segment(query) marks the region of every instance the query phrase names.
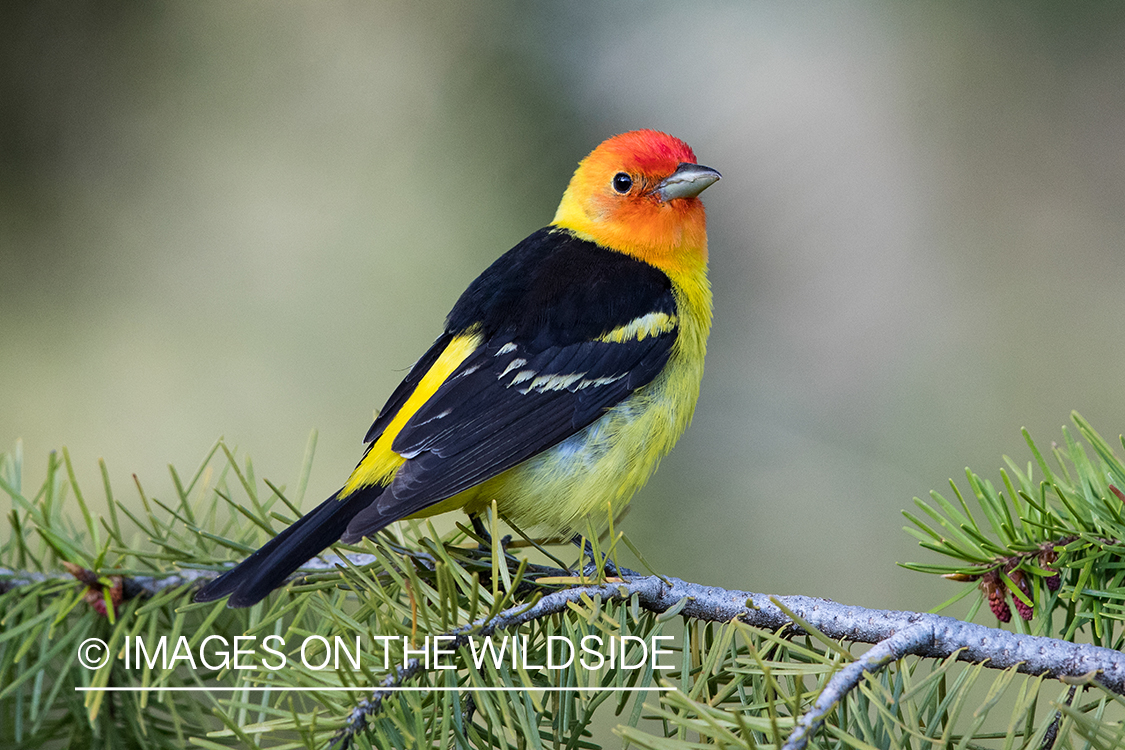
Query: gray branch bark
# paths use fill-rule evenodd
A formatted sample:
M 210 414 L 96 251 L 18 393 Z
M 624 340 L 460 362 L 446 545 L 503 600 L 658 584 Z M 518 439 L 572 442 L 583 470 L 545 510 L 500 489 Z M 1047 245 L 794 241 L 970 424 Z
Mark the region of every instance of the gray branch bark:
M 1056 678 L 1095 678 L 1114 693 L 1125 694 L 1125 654 L 1107 648 L 1009 632 L 933 614 L 863 608 L 805 596 L 771 596 L 702 585 L 673 578 L 648 576 L 632 578 L 626 582 L 572 587 L 545 595 L 533 606 L 519 605 L 451 632 L 457 647 L 470 634 L 483 636 L 565 611 L 569 603 L 578 603 L 583 597 L 620 602 L 636 596 L 641 607 L 659 614 L 683 603 L 680 615 L 710 622 L 726 622 L 737 619 L 750 625 L 773 631 L 788 627 L 799 633 L 803 632 L 775 601 L 832 639 L 876 645 L 868 653 L 833 677 L 811 711 L 799 720 L 786 745 L 786 750 L 802 750 L 834 705 L 861 681 L 864 671 L 873 672 L 906 655 L 943 659 L 955 654 L 958 660 L 1000 669 L 1015 667 L 1019 672 Z M 377 690 L 354 710 L 335 742 L 346 749 L 391 692 Z M 408 662 L 404 670 L 383 682 L 383 687 L 394 687 L 423 670 L 419 663 Z
M 812 709 L 797 725 L 786 747 L 796 750 L 802 748 L 831 709 L 868 672 L 876 671 L 894 660 L 907 655 L 943 659 L 955 654 L 957 660 L 1054 678 L 1094 679 L 1116 694 L 1125 695 L 1125 654 L 1106 648 L 1020 634 L 932 614 L 863 608 L 805 596 L 777 597 L 698 584 L 674 578 L 640 576 L 624 571 L 626 582 L 578 586 L 548 593 L 533 605 L 519 604 L 489 619 L 479 620 L 449 633 L 460 643 L 470 635 L 486 635 L 565 611 L 569 603 L 577 603 L 584 597 L 619 602 L 636 596 L 641 607 L 660 614 L 680 605 L 682 616 L 710 622 L 726 622 L 736 619 L 753 626 L 775 631 L 785 628 L 803 632 L 775 601 L 830 638 L 877 646 L 833 677 Z M 151 596 L 170 587 L 199 584 L 218 576 L 216 571 L 195 569 L 166 574 L 126 579 L 127 596 Z M 377 690 L 351 713 L 348 725 L 336 739 L 346 748 L 366 723 L 366 717 L 377 712 L 390 691 Z M 71 578 L 68 574 L 23 573 L 0 568 L 0 592 L 52 579 Z M 420 664 L 410 662 L 380 686 L 395 687 L 423 670 Z M 340 562 L 331 555 L 326 561 L 314 560 L 304 570 L 327 571 Z M 358 566 L 374 561 L 372 555 L 351 555 L 348 560 Z M 557 570 L 557 575 L 569 575 L 570 571 Z

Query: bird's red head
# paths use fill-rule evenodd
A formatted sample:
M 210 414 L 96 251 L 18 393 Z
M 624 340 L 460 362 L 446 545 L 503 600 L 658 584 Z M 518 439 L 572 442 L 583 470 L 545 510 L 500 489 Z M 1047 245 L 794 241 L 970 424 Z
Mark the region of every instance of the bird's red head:
M 579 164 L 563 197 L 553 223 L 605 247 L 632 255 L 671 273 L 696 267 L 706 261 L 705 211 L 697 194 L 720 178 L 715 170 L 696 164 L 695 154 L 685 142 L 654 130 L 638 130 L 625 133 L 606 140 Z

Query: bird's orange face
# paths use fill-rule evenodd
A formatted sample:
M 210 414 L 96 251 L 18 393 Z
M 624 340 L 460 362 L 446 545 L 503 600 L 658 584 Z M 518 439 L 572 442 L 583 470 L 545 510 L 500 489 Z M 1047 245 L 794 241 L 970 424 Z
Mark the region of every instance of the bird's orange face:
M 621 134 L 605 141 L 580 163 L 563 197 L 553 223 L 601 245 L 633 255 L 670 273 L 697 266 L 706 261 L 705 210 L 697 195 L 720 177 L 716 171 L 697 165 L 693 150 L 681 140 L 657 131 L 641 130 Z

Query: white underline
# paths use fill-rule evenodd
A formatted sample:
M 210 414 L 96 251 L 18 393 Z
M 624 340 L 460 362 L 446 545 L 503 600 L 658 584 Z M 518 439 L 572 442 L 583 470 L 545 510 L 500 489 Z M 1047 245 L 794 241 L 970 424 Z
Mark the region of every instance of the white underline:
M 174 687 L 75 687 L 76 692 L 264 692 L 268 691 L 287 692 L 530 692 L 534 691 L 551 692 L 678 692 L 678 687 L 584 687 L 566 686 L 526 687 L 492 686 L 470 687 L 447 687 L 404 686 L 384 687 L 375 686 L 357 687 L 293 687 L 281 686 L 211 687 L 178 686 Z

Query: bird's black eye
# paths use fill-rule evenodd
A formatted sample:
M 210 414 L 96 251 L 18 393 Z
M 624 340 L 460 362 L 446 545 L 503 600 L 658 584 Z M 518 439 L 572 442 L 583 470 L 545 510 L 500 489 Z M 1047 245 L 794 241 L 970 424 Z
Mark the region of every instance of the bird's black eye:
M 612 178 L 612 186 L 615 191 L 621 194 L 627 194 L 631 189 L 633 182 L 631 177 L 627 174 L 623 172 L 619 172 Z

